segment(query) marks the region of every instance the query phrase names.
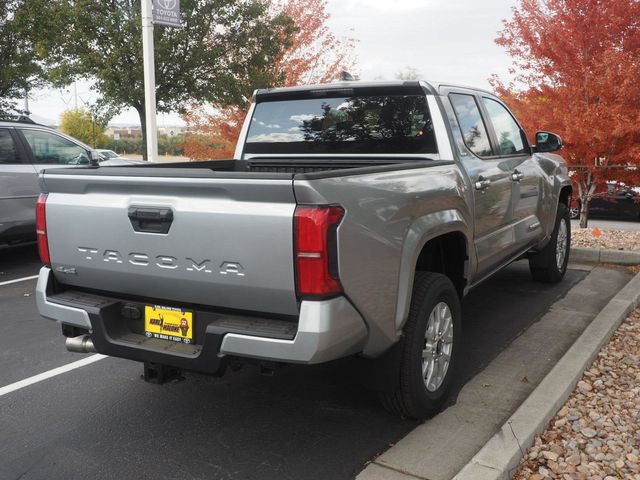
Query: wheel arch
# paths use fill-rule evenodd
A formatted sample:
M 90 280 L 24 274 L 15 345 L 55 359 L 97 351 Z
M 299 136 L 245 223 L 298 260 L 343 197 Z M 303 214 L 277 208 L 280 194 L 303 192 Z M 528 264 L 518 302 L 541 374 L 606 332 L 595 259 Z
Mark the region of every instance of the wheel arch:
M 557 215 L 558 205 L 562 203 L 563 204 L 570 208 L 571 200 L 573 192 L 573 187 L 570 179 L 566 178 L 560 178 L 556 177 L 552 192 L 556 195 L 550 198 L 553 203 L 549 206 L 549 217 L 545 224 L 545 233 L 544 237 L 537 247 L 539 248 L 543 248 L 549 240 L 555 224 L 555 220 Z
M 559 194 L 559 202 L 565 204 L 570 209 L 573 192 L 573 188 L 572 185 L 564 185 L 563 187 L 562 185 Z
M 464 295 L 469 277 L 469 266 L 472 260 L 473 250 L 470 242 L 471 234 L 471 228 L 458 210 L 450 210 L 430 214 L 415 221 L 409 230 L 404 244 L 399 277 L 398 300 L 396 312 L 396 328 L 399 333 L 408 317 L 415 275 L 417 271 L 432 271 L 436 273 L 442 273 L 452 280 L 460 297 Z

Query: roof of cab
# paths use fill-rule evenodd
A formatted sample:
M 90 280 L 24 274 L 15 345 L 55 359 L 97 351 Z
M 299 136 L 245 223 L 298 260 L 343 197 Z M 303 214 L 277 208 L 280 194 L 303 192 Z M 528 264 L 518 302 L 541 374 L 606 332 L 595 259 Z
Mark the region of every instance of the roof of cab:
M 486 93 L 493 95 L 492 92 L 479 88 L 445 82 L 441 82 L 418 80 L 412 80 L 408 81 L 400 80 L 395 80 L 391 81 L 377 81 L 373 82 L 357 81 L 340 81 L 322 84 L 303 85 L 290 87 L 283 87 L 263 89 L 259 89 L 254 92 L 254 98 L 256 102 L 267 99 L 275 99 L 281 97 L 292 98 L 316 94 L 321 95 L 343 91 L 347 94 L 352 91 L 357 90 L 363 92 L 389 91 L 421 93 L 434 93 L 439 92 L 441 87 L 450 88 L 456 88 Z

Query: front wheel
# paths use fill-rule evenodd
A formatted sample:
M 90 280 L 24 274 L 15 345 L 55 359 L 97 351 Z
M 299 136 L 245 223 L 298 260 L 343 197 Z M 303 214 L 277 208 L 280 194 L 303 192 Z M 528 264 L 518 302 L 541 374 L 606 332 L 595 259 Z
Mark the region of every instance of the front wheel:
M 571 234 L 570 213 L 566 205 L 559 203 L 554 228 L 549 242 L 540 252 L 530 255 L 529 260 L 530 272 L 535 280 L 547 283 L 556 283 L 562 280 L 566 272 L 570 252 Z
M 387 410 L 394 414 L 408 418 L 429 418 L 439 411 L 447 398 L 460 345 L 461 333 L 461 309 L 457 291 L 449 278 L 441 274 L 429 272 L 418 272 L 416 275 L 408 320 L 403 330 L 403 336 L 400 342 L 400 358 L 396 388 L 392 391 L 380 393 L 381 402 Z

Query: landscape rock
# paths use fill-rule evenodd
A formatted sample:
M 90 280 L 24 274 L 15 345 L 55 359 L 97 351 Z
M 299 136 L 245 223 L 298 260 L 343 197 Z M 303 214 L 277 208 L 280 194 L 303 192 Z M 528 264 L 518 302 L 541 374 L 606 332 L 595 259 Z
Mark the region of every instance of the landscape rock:
M 573 480 L 640 480 L 640 308 L 629 315 L 597 357 L 566 402 L 551 421 L 547 430 L 535 438 L 533 447 L 527 451 L 518 470 L 512 478 L 516 480 L 545 480 L 550 479 Z M 640 249 L 640 231 L 638 233 L 638 249 Z
M 571 247 L 618 250 L 640 250 L 640 231 L 603 230 L 600 230 L 600 236 L 593 235 L 593 228 L 579 229 L 581 228 L 572 228 L 571 237 Z

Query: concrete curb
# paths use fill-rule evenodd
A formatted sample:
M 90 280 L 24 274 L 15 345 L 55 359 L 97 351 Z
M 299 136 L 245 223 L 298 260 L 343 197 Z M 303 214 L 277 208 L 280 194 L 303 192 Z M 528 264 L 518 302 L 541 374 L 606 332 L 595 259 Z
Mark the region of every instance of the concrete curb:
M 640 304 L 640 274 L 637 274 L 602 310 L 538 386 L 501 428 L 454 478 L 454 480 L 508 480 L 518 466 L 525 450 L 532 445 L 535 435 L 545 430 L 549 422 L 566 401 L 585 371 L 591 364 L 601 349 L 610 339 L 612 335 L 629 313 Z M 615 253 L 636 253 L 626 252 L 611 251 Z M 577 260 L 572 256 L 573 262 Z
M 640 264 L 640 251 L 617 250 L 584 248 L 571 248 L 569 261 L 576 263 L 607 263 L 623 265 L 635 265 Z

